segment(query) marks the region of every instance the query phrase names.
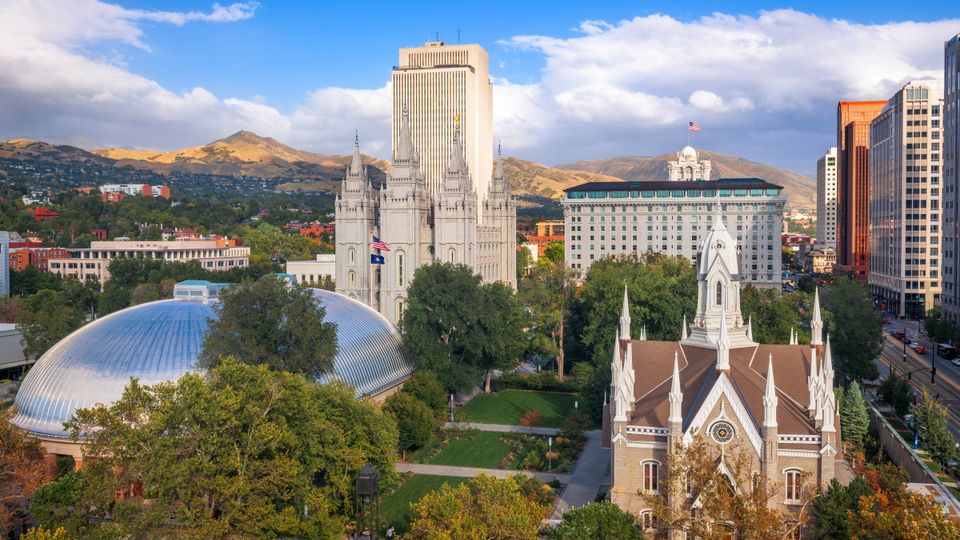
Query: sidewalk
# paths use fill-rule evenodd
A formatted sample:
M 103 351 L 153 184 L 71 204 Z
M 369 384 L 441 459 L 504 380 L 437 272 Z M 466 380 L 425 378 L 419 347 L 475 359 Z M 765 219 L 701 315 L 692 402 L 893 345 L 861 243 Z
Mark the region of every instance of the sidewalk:
M 609 449 L 601 448 L 601 431 L 593 430 L 586 433 L 588 440 L 583 452 L 578 460 L 569 482 L 565 482 L 564 488 L 557 500 L 549 520 L 560 520 L 567 510 L 585 505 L 594 501 L 598 492 L 600 485 L 608 481 L 610 458 Z
M 408 463 L 397 463 L 395 468 L 396 472 L 411 472 L 417 474 L 457 477 L 472 477 L 482 474 L 503 478 L 519 474 L 535 477 L 545 482 L 556 479 L 565 484 L 571 480 L 571 475 L 548 472 L 539 472 L 512 470 L 439 465 Z
M 551 435 L 555 435 L 561 431 L 557 428 L 537 427 L 528 427 L 517 425 L 487 424 L 483 423 L 456 422 L 446 422 L 444 427 L 448 429 L 458 429 L 462 430 L 471 429 L 476 429 L 481 431 L 507 433 L 522 433 L 547 436 Z

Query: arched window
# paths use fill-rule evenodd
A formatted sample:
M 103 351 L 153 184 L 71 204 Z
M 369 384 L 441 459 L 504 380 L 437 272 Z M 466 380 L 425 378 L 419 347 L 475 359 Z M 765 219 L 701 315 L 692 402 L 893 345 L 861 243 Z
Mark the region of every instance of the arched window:
M 789 469 L 784 472 L 785 476 L 785 503 L 800 503 L 801 479 L 802 471 L 798 469 Z
M 650 510 L 645 510 L 640 513 L 640 523 L 642 527 L 644 532 L 651 532 L 655 531 L 656 527 L 655 528 L 656 522 L 655 517 Z
M 351 270 L 349 273 L 348 277 L 348 281 L 350 286 L 355 286 L 356 282 L 356 276 L 355 272 Z
M 401 297 L 396 299 L 396 306 L 397 320 L 400 321 L 402 317 L 405 306 L 405 299 Z
M 405 280 L 404 273 L 405 267 L 404 265 L 405 259 L 403 251 L 398 251 L 396 256 L 397 258 L 397 283 L 399 287 L 405 287 Z
M 658 491 L 658 481 L 659 463 L 654 461 L 647 461 L 642 463 L 643 479 L 643 489 L 646 491 Z
M 448 262 L 453 263 L 457 262 L 456 261 L 456 251 L 454 248 L 450 248 L 448 252 Z
M 723 301 L 723 297 L 722 282 L 718 281 L 716 284 L 716 299 L 715 301 L 717 306 L 721 306 Z
M 348 257 L 349 263 L 354 263 L 355 261 L 355 249 L 351 248 L 348 253 Z

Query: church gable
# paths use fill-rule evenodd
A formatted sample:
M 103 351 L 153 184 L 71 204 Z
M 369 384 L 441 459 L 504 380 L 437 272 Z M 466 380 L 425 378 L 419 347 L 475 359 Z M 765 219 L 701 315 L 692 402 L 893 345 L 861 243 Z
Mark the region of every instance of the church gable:
M 683 441 L 688 444 L 692 442 L 694 434 L 701 433 L 706 437 L 711 437 L 710 428 L 715 422 L 720 421 L 728 422 L 736 431 L 736 436 L 748 440 L 760 456 L 762 444 L 761 437 L 756 424 L 750 412 L 725 373 L 720 373 L 710 390 L 684 429 Z

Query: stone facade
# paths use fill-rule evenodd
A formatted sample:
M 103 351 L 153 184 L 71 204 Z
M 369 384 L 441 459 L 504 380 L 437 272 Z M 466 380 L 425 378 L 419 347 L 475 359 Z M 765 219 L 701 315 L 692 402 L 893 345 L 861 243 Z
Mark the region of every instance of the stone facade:
M 626 289 L 611 363 L 612 379 L 605 423 L 605 438 L 611 445 L 611 502 L 638 516 L 645 525 L 655 527 L 643 491 L 655 491 L 665 496 L 671 508 L 695 505 L 696 493 L 671 493 L 666 479 L 679 449 L 700 434 L 718 458 L 717 469 L 729 478 L 734 489 L 747 489 L 734 478 L 732 456 L 738 456 L 753 482 L 777 493 L 769 504 L 782 509 L 794 508 L 802 496 L 794 488 L 802 477 L 808 486 L 824 486 L 834 477 L 834 465 L 839 446 L 839 421 L 833 389 L 834 374 L 828 336 L 824 344 L 818 293 L 815 297 L 810 344 L 762 345 L 753 341 L 751 318 L 744 318 L 740 310 L 741 277 L 736 245 L 719 214 L 704 242 L 697 262 L 698 280 L 697 312 L 689 329 L 685 319 L 679 342 L 647 340 L 645 328 L 638 339 L 631 339 L 631 320 Z M 683 538 L 683 531 L 670 531 L 669 538 Z
M 336 292 L 359 300 L 376 309 L 395 324 L 400 320 L 406 301 L 406 291 L 418 267 L 435 261 L 468 265 L 487 282 L 501 281 L 516 288 L 516 208 L 503 170 L 502 159 L 498 156 L 495 175 L 490 181 L 486 199 L 479 201 L 461 143 L 460 131 L 455 129 L 448 162 L 439 193 L 433 194 L 420 167 L 419 155 L 413 144 L 408 115 L 405 111 L 401 118 L 400 136 L 394 152 L 389 177 L 379 193 L 374 192 L 361 160 L 358 144 L 335 205 L 337 227 L 336 242 Z M 374 251 L 371 244 L 375 235 L 388 246 L 389 251 Z M 383 264 L 372 264 L 371 253 L 384 257 Z

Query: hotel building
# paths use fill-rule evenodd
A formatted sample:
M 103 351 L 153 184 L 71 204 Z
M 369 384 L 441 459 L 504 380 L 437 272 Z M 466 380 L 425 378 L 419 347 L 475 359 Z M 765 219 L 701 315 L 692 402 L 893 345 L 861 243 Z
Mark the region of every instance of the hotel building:
M 837 209 L 837 148 L 833 147 L 817 160 L 817 246 L 836 249 Z

